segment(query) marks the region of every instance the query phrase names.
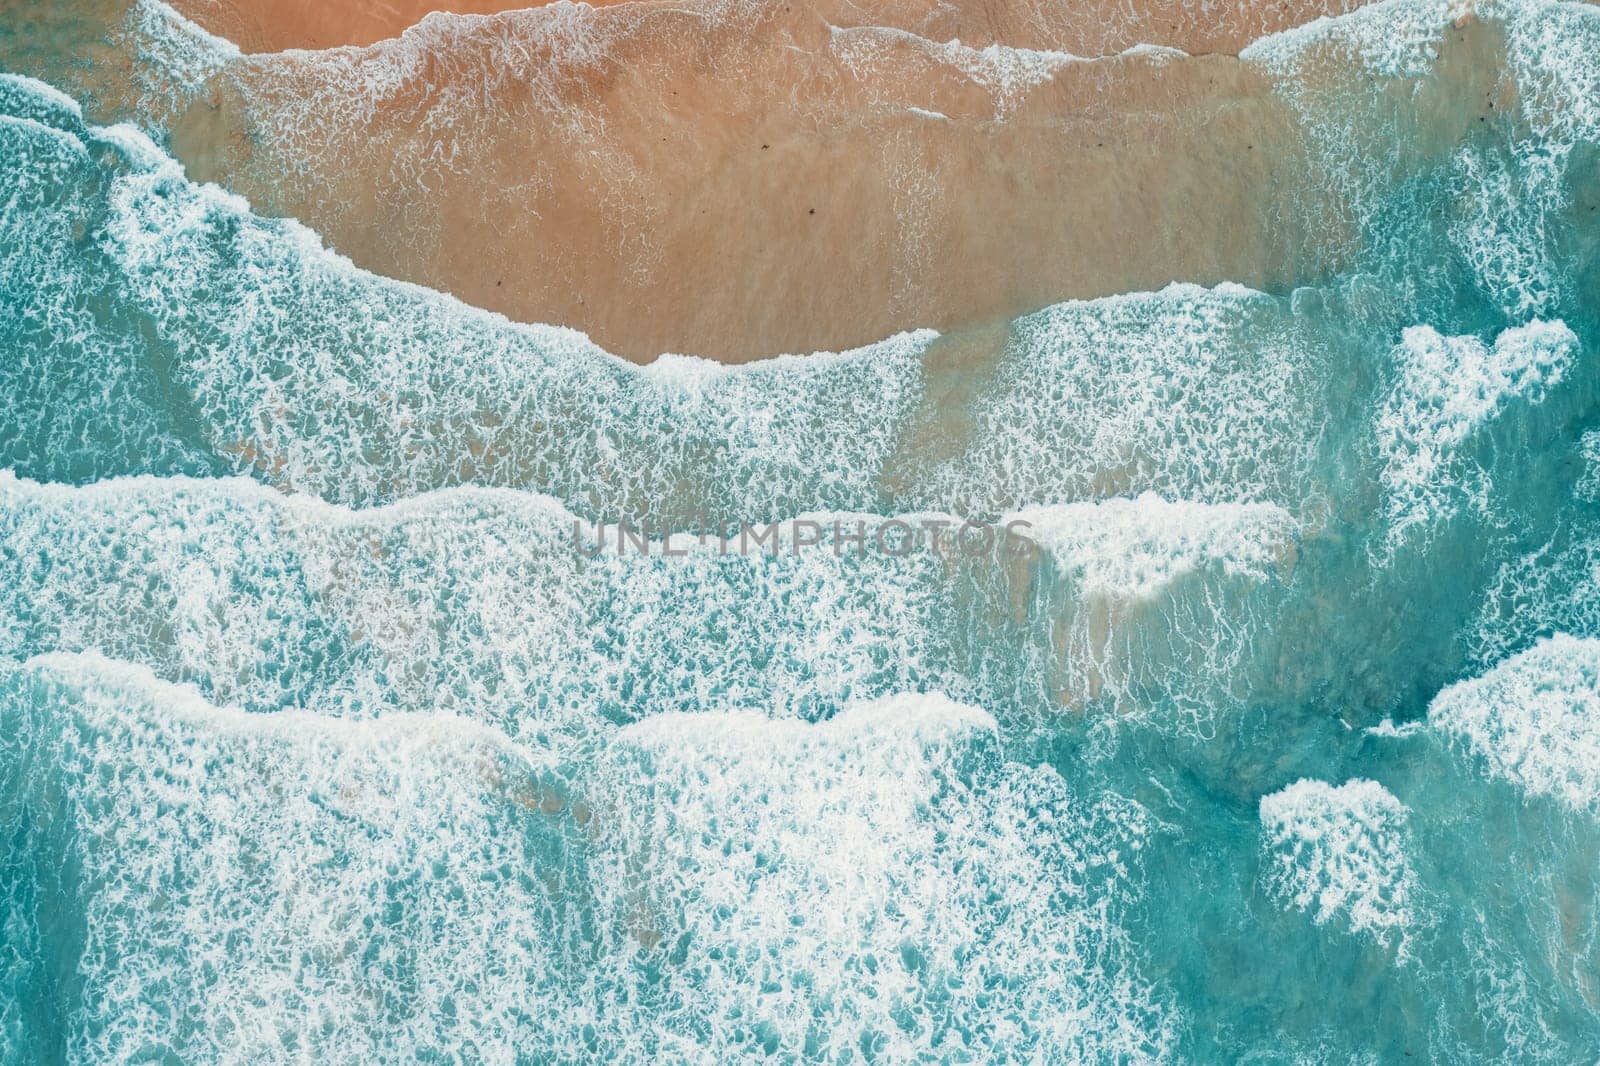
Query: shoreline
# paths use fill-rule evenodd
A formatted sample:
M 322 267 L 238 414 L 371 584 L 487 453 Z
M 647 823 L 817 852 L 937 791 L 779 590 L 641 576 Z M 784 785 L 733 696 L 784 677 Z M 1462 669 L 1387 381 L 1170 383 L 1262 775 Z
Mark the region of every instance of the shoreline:
M 1159 289 L 1174 280 L 1278 290 L 1306 277 L 1305 258 L 1337 230 L 1311 178 L 1293 113 L 1258 69 L 1235 58 L 1146 48 L 1094 60 L 1000 44 L 972 48 L 889 27 L 839 28 L 812 10 L 702 3 L 532 10 L 477 21 L 433 21 L 364 50 L 244 56 L 221 66 L 172 124 L 171 148 L 193 176 L 244 194 L 262 213 L 299 218 L 363 268 L 449 293 L 515 320 L 571 326 L 637 363 L 671 351 L 738 363 L 785 353 L 854 348 L 908 329 L 958 330 L 1068 300 Z

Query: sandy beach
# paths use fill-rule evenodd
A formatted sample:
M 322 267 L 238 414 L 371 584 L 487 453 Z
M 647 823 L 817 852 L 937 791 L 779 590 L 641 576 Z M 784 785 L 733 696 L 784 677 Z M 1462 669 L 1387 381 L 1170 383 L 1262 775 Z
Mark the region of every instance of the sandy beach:
M 592 7 L 563 3 L 481 17 L 434 16 L 370 46 L 244 55 L 213 42 L 211 59 L 150 62 L 193 46 L 150 36 L 149 22 L 126 19 L 126 0 L 77 3 L 107 27 L 104 63 L 45 74 L 77 87 L 100 122 L 130 118 L 160 130 L 191 175 L 245 195 L 259 213 L 300 219 L 360 267 L 450 293 L 519 321 L 570 325 L 634 362 L 675 351 L 730 362 L 859 346 L 910 328 L 975 329 L 1063 300 L 1158 288 L 1172 281 L 1233 282 L 1279 292 L 1343 266 L 1350 206 L 1312 153 L 1301 118 L 1260 67 L 1227 53 L 1261 32 L 1318 15 L 1322 7 L 1241 4 L 1224 20 L 1167 8 L 1105 9 L 1099 21 L 1026 3 L 943 6 L 899 0 L 869 14 L 832 0 L 801 7 L 719 0 Z M 1427 139 L 1450 145 L 1492 79 L 1494 37 L 1474 25 L 1457 32 L 1436 100 L 1417 104 L 1440 119 Z M 94 34 L 67 11 L 33 9 L 36 29 L 5 46 L 26 59 L 28 39 Z M 298 34 L 311 32 L 307 4 L 253 10 Z M 227 12 L 186 0 L 189 11 L 221 30 Z M 1330 77 L 1348 62 L 1331 54 Z
M 535 6 L 527 0 L 366 0 L 350 3 L 331 3 L 326 0 L 273 0 L 263 3 L 234 0 L 183 0 L 173 6 L 209 31 L 229 39 L 247 53 L 266 53 L 292 49 L 324 49 L 350 45 L 366 45 L 402 34 L 404 30 L 432 12 L 482 15 Z M 612 0 L 591 0 L 591 6 L 603 6 Z
M 1025 2 L 943 6 L 900 0 L 868 13 L 833 0 L 800 6 L 721 0 L 593 6 L 562 3 L 486 16 L 433 16 L 371 46 L 247 54 L 200 34 L 162 4 L 83 0 L 64 9 L 28 7 L 29 31 L 0 44 L 0 61 L 73 88 L 99 122 L 131 119 L 160 132 L 191 175 L 245 195 L 258 213 L 300 219 L 360 267 L 443 291 L 516 320 L 571 326 L 634 362 L 675 351 L 729 362 L 854 347 L 912 328 L 977 329 L 1059 301 L 1158 288 L 1172 281 L 1233 282 L 1280 292 L 1342 269 L 1350 238 L 1348 197 L 1315 156 L 1302 118 L 1261 66 L 1228 53 L 1262 32 L 1319 15 L 1321 6 L 1234 5 L 1225 19 L 1161 7 L 1105 8 L 1098 20 Z M 1409 111 L 1438 118 L 1407 152 L 1448 145 L 1491 101 L 1495 35 L 1470 25 L 1456 32 L 1438 85 Z M 91 67 L 31 64 L 36 42 L 76 36 L 104 56 Z M 307 5 L 253 9 L 300 33 Z M 184 3 L 219 30 L 227 13 Z M 1349 69 L 1350 58 L 1329 54 L 1328 77 Z
M 843 0 L 814 0 L 801 6 L 742 2 L 695 6 L 717 10 L 801 7 L 838 28 L 877 26 L 901 29 L 935 41 L 959 41 L 978 48 L 997 43 L 1019 48 L 1064 51 L 1083 56 L 1108 55 L 1145 42 L 1195 53 L 1234 53 L 1259 36 L 1357 8 L 1364 0 L 1240 0 L 1224 5 L 1197 5 L 1179 0 L 1153 0 L 1132 4 L 1110 0 L 1068 5 L 1052 0 L 894 0 L 865 5 Z M 365 0 L 342 4 L 319 3 L 314 0 L 173 0 L 173 8 L 251 53 L 369 44 L 399 35 L 430 13 L 489 14 L 546 6 L 529 0 Z M 587 0 L 582 6 L 597 8 L 620 5 L 628 0 Z M 633 0 L 632 7 L 660 5 L 664 0 Z
M 1228 54 L 1190 56 L 1155 47 L 1089 60 L 1043 46 L 1091 55 L 1155 37 L 1164 44 L 1235 46 L 1262 27 L 1314 16 L 1323 9 L 1241 6 L 1236 31 L 1145 13 L 1130 22 L 1043 18 L 1044 7 L 892 5 L 871 17 L 916 28 L 849 25 L 859 10 L 702 2 L 690 4 L 559 5 L 479 19 L 434 19 L 370 48 L 248 56 L 223 65 L 173 126 L 172 148 L 197 178 L 222 182 L 265 212 L 301 218 L 362 267 L 450 292 L 516 319 L 571 325 L 632 360 L 678 351 L 730 361 L 859 345 L 910 327 L 948 328 L 1001 318 L 1067 298 L 1159 287 L 1174 280 L 1278 287 L 1299 276 L 1304 243 L 1327 244 L 1328 224 L 1310 203 L 1292 116 L 1255 71 Z

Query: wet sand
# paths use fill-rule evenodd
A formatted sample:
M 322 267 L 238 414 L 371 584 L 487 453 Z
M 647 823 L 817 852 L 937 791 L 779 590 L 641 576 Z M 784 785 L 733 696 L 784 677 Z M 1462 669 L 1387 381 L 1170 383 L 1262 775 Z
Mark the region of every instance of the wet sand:
M 902 29 L 938 42 L 956 40 L 978 48 L 997 43 L 1022 48 L 1065 51 L 1084 56 L 1111 54 L 1142 43 L 1178 48 L 1191 53 L 1234 53 L 1259 36 L 1357 8 L 1365 0 L 1234 0 L 1226 5 L 1197 4 L 1183 0 L 1096 0 L 1071 4 L 1050 0 L 887 0 L 864 5 L 854 0 L 809 0 L 801 6 L 835 26 L 852 28 L 870 25 Z M 348 0 L 339 4 L 318 0 L 172 0 L 172 6 L 211 32 L 226 37 L 246 52 L 259 53 L 289 49 L 323 49 L 344 45 L 364 45 L 400 35 L 431 12 L 490 14 L 542 6 L 529 0 Z M 770 2 L 695 6 L 783 9 L 787 4 Z M 606 7 L 629 0 L 585 0 L 588 7 Z M 639 4 L 662 4 L 666 0 L 634 0 Z
M 1159 287 L 1173 280 L 1280 287 L 1297 276 L 1303 241 L 1324 239 L 1325 219 L 1298 230 L 1304 207 L 1293 198 L 1308 185 L 1291 114 L 1256 72 L 1229 55 L 1191 57 L 1155 50 L 1091 60 L 998 47 L 983 51 L 886 28 L 840 29 L 807 6 L 633 3 L 603 10 L 562 6 L 475 20 L 430 20 L 400 39 L 361 50 L 245 57 L 224 67 L 174 125 L 173 148 L 195 176 L 246 194 L 262 212 L 300 217 L 361 266 L 444 290 L 513 318 L 579 327 L 612 351 L 643 362 L 670 350 L 730 361 L 860 345 L 911 327 L 950 329 L 1072 298 Z
M 291 49 L 323 49 L 351 45 L 366 45 L 399 35 L 431 12 L 483 15 L 538 5 L 528 0 L 182 0 L 172 6 L 212 33 L 225 37 L 248 53 L 266 53 Z M 617 0 L 587 0 L 593 7 Z
M 1095 25 L 1089 41 L 1076 13 L 1049 20 L 1021 3 L 941 7 L 899 0 L 869 14 L 928 31 L 849 25 L 867 15 L 833 0 L 784 6 L 728 0 L 651 1 L 598 8 L 563 3 L 482 18 L 436 17 L 371 47 L 224 57 L 198 87 L 162 91 L 145 58 L 136 118 L 170 128 L 171 148 L 192 174 L 247 196 L 259 213 L 300 218 L 359 266 L 454 294 L 518 320 L 574 326 L 617 354 L 645 363 L 666 351 L 740 362 L 781 353 L 847 349 L 911 328 L 968 329 L 1064 300 L 1159 288 L 1170 281 L 1235 282 L 1280 292 L 1337 263 L 1346 236 L 1339 202 L 1308 152 L 1297 116 L 1256 67 L 1225 54 L 1193 56 L 1152 48 L 1092 60 L 1016 47 L 1053 42 L 1087 53 L 1126 45 L 1126 26 L 1153 27 L 1167 8 L 1150 7 Z M 1242 4 L 1230 20 L 1190 18 L 1188 31 L 1237 46 L 1260 26 L 1310 17 L 1321 9 Z M 984 49 L 939 40 L 957 29 Z

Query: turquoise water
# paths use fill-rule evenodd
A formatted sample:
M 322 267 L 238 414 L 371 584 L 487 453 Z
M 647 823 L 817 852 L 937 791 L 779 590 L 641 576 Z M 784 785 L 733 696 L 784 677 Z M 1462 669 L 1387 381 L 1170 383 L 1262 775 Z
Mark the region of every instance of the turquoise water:
M 1593 1062 L 1600 1050 L 1600 10 L 1531 2 L 1479 7 L 1474 62 L 1463 76 L 1447 9 L 1392 2 L 1261 42 L 1247 53 L 1288 101 L 1357 242 L 1283 293 L 1191 286 L 1057 305 L 1007 323 L 976 366 L 928 330 L 849 350 L 726 368 L 679 356 L 637 369 L 563 328 L 522 325 L 354 268 L 296 222 L 261 218 L 222 188 L 192 185 L 161 148 L 156 124 L 93 126 L 70 97 L 26 76 L 0 78 L 0 649 L 0 1060 L 8 1062 L 724 1062 Z M 574 552 L 594 523 L 631 520 L 680 531 L 789 519 L 944 515 L 1025 522 L 1038 551 L 944 556 L 807 549 L 731 556 L 688 536 L 685 556 Z

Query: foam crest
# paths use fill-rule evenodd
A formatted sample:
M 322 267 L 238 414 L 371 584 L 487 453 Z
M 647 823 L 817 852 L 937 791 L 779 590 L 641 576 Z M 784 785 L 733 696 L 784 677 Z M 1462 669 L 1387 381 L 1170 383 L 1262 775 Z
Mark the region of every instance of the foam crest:
M 680 529 L 698 518 L 754 521 L 815 510 L 932 510 L 994 515 L 1023 505 L 1152 492 L 1211 503 L 1266 499 L 1290 505 L 1321 489 L 1333 393 L 1351 384 L 1354 344 L 1328 319 L 1239 287 L 1176 286 L 1160 293 L 1063 304 L 1013 322 L 1007 340 L 905 333 L 855 351 L 721 368 L 678 358 L 641 373 L 567 329 L 513 324 L 435 293 L 361 273 L 294 222 L 257 219 L 237 196 L 186 182 L 174 166 L 145 167 L 122 128 L 110 170 L 45 171 L 27 154 L 17 162 L 41 196 L 59 197 L 78 181 L 106 190 L 59 207 L 7 211 L 6 222 L 30 235 L 17 243 L 7 295 L 23 327 L 6 381 L 21 403 L 7 461 L 26 476 L 68 479 L 136 472 L 239 473 L 348 504 L 378 503 L 454 484 L 508 486 L 549 493 L 590 519 L 645 518 Z M 976 399 L 945 386 L 950 372 L 981 373 L 998 364 Z M 59 421 L 61 391 L 73 398 L 71 422 Z M 91 256 L 72 236 L 92 230 Z M 86 313 L 91 292 L 105 313 Z
M 138 62 L 133 65 L 133 90 L 139 93 L 136 106 L 142 125 L 164 131 L 204 89 L 208 79 L 242 57 L 234 43 L 209 33 L 160 0 L 136 0 L 128 9 L 124 32 L 137 41 Z
M 1334 18 L 1324 17 L 1255 41 L 1239 54 L 1242 59 L 1260 64 L 1287 79 L 1305 74 L 1304 65 L 1313 62 L 1327 62 L 1326 52 L 1342 53 L 1341 58 L 1381 78 L 1415 78 L 1428 74 L 1438 57 L 1445 29 L 1453 17 L 1450 0 L 1386 0 Z M 1308 86 L 1315 85 L 1314 79 L 1306 78 Z
M 0 113 L 16 118 L 33 120 L 45 126 L 63 130 L 82 131 L 85 127 L 81 106 L 70 97 L 44 82 L 34 78 L 7 73 L 0 75 Z
M 1592 391 L 1578 374 L 1578 339 L 1565 324 L 1538 322 L 1499 334 L 1492 347 L 1475 337 L 1445 337 L 1429 327 L 1410 327 L 1394 353 L 1394 382 L 1377 415 L 1377 441 L 1384 463 L 1381 477 L 1386 494 L 1387 546 L 1390 550 L 1467 510 L 1490 516 L 1495 467 L 1498 462 L 1517 464 L 1540 452 L 1568 417 L 1591 401 Z
M 1157 597 L 1187 576 L 1214 567 L 1228 576 L 1263 582 L 1292 565 L 1297 523 L 1281 508 L 1270 504 L 1204 505 L 1185 501 L 1170 502 L 1148 493 L 1135 499 L 1034 509 L 1012 517 L 1029 523 L 1029 533 L 1049 551 L 1061 572 L 1071 575 L 1086 593 L 1103 595 L 1130 602 Z
M 1516 14 L 1508 20 L 1508 63 L 1519 84 L 1523 118 L 1544 138 L 1558 146 L 1568 146 L 1600 139 L 1600 62 L 1596 59 L 1600 36 L 1600 15 L 1589 5 L 1577 3 L 1528 3 L 1512 6 L 1501 2 L 1496 7 Z
M 1333 390 L 1352 384 L 1337 334 L 1272 297 L 1229 285 L 1209 289 L 1177 284 L 1161 292 L 1061 304 L 1013 322 L 1004 354 L 989 384 L 972 401 L 970 443 L 956 456 L 918 472 L 928 484 L 927 496 L 969 513 L 1009 510 L 1020 505 L 1147 493 L 1210 503 L 1266 500 L 1299 503 L 1316 492 Z
M 1134 500 L 1115 500 L 1027 510 L 1012 517 L 1045 552 L 1036 584 L 1034 613 L 1049 624 L 1053 660 L 1052 682 L 1059 701 L 1074 707 L 1103 698 L 1127 708 L 1176 705 L 1204 719 L 1261 683 L 1249 664 L 1262 653 L 1257 644 L 1272 633 L 1297 561 L 1300 526 L 1284 509 L 1268 504 L 1202 504 L 1166 501 L 1147 494 Z
M 1600 641 L 1556 634 L 1494 667 L 1482 676 L 1446 688 L 1429 704 L 1428 721 L 1487 770 L 1489 775 L 1509 782 L 1529 796 L 1553 799 L 1574 810 L 1591 813 L 1600 809 L 1600 660 Z
M 1007 47 L 994 43 L 980 49 L 966 46 L 958 40 L 935 42 L 908 32 L 884 27 L 832 28 L 830 46 L 843 64 L 865 82 L 872 78 L 875 67 L 882 67 L 886 56 L 901 48 L 921 54 L 929 63 L 958 71 L 990 96 L 996 120 L 1004 120 L 1036 90 L 1047 84 L 1069 64 L 1087 61 L 1066 53 Z
M 282 496 L 248 482 L 139 479 L 74 489 L 34 485 L 0 473 L 0 529 L 14 565 L 0 588 L 0 654 L 21 657 L 36 649 L 98 649 L 200 686 L 210 697 L 265 711 L 295 705 L 339 717 L 365 717 L 397 709 L 453 712 L 565 750 L 591 742 L 613 723 L 706 707 L 758 707 L 775 716 L 826 717 L 850 701 L 918 688 L 1017 690 L 1031 628 L 1009 618 L 1008 574 L 994 556 L 963 561 L 922 549 L 898 556 L 836 540 L 835 521 L 846 531 L 881 521 L 870 516 L 813 516 L 821 541 L 797 551 L 791 523 L 758 544 L 680 536 L 672 546 L 651 541 L 647 554 L 612 528 L 596 530 L 548 499 L 507 492 L 453 490 L 364 513 Z
M 514 324 L 422 289 L 361 274 L 296 223 L 255 219 L 243 201 L 211 186 L 191 186 L 171 164 L 93 174 L 59 134 L 14 125 L 20 141 L 9 154 L 42 202 L 10 201 L 4 222 L 19 229 L 6 284 L 20 359 L 7 367 L 6 383 L 20 406 L 8 459 L 25 473 L 77 480 L 80 453 L 96 474 L 154 469 L 196 473 L 221 466 L 346 502 L 374 502 L 465 482 L 535 488 L 556 494 L 589 514 L 682 523 L 697 515 L 757 517 L 820 507 L 873 508 L 874 476 L 918 390 L 920 356 L 933 335 L 908 334 L 832 358 L 776 361 L 744 370 L 642 373 L 605 354 L 573 330 Z M 108 471 L 107 438 L 151 457 L 148 465 Z M 53 201 L 80 181 L 105 182 L 105 200 Z M 93 226 L 102 256 L 86 256 L 73 235 Z M 90 293 L 112 296 L 108 314 L 94 316 L 84 307 Z M 200 464 L 193 453 L 201 441 L 212 457 Z M 823 483 L 812 476 L 823 467 L 835 472 Z
M 889 1061 L 955 1057 L 997 1061 L 1161 1058 L 1171 1052 L 1177 1021 L 1160 990 L 1141 974 L 1140 958 L 1118 921 L 1142 890 L 1138 859 L 1151 825 L 1141 808 L 1116 798 L 1079 799 L 1053 771 L 995 764 L 991 718 L 937 696 L 918 696 L 855 707 L 823 725 L 773 724 L 752 716 L 670 716 L 629 727 L 601 775 L 614 784 L 618 815 L 603 818 L 619 884 L 640 871 L 645 891 L 633 904 L 650 922 L 649 940 L 673 960 L 673 979 L 642 1004 L 665 1040 L 710 1047 L 712 1054 L 763 1052 L 826 1060 L 854 1052 Z
M 101 162 L 113 169 L 123 164 L 127 130 L 119 127 L 108 140 L 83 130 L 79 114 L 48 90 L 20 79 L 0 79 L 5 106 L 23 117 L 0 117 L 0 146 L 11 180 L 0 211 L 0 339 L 8 355 L 0 365 L 0 384 L 8 400 L 8 416 L 0 426 L 0 464 L 28 466 L 60 479 L 86 479 L 126 471 L 128 452 L 137 451 L 157 470 L 199 473 L 212 469 L 201 446 L 185 438 L 170 394 L 150 363 L 147 339 L 140 336 L 136 315 L 114 297 L 111 280 L 89 254 L 100 218 L 95 201 L 101 194 Z
M 1353 780 L 1337 787 L 1315 780 L 1303 780 L 1261 799 L 1259 812 L 1263 838 L 1266 888 L 1284 907 L 1310 912 L 1318 926 L 1336 921 L 1354 935 L 1370 937 L 1405 959 L 1411 934 L 1422 919 L 1422 890 L 1407 853 L 1409 810 L 1382 786 L 1370 780 Z
M 1178 1022 L 1119 922 L 1143 890 L 1140 860 L 1152 823 L 1135 803 L 1078 797 L 1055 772 L 999 762 L 991 716 L 932 694 L 852 707 L 822 726 L 775 723 L 756 715 L 669 715 L 624 731 L 578 785 L 582 800 L 548 760 L 493 731 L 438 714 L 343 724 L 295 712 L 256 716 L 215 706 L 140 669 L 93 656 L 53 655 L 0 672 L 7 755 L 29 770 L 0 795 L 9 823 L 28 827 L 4 855 L 4 869 L 65 904 L 24 916 L 50 956 L 75 958 L 82 982 L 69 990 L 29 974 L 31 996 L 69 996 L 65 1046 L 74 1057 L 112 1060 L 147 1051 L 227 1062 L 310 1054 L 331 1063 L 470 1054 L 499 1059 L 742 1057 L 777 1052 L 827 1057 L 850 1050 L 895 1059 L 958 1053 L 995 1061 L 1170 1054 Z
M 484 728 L 443 716 L 400 716 L 354 726 L 298 713 L 254 716 L 209 705 L 190 689 L 161 684 L 145 670 L 90 656 L 51 656 L 4 669 L 0 687 L 7 762 L 26 770 L 6 784 L 7 873 L 28 872 L 49 908 L 31 914 L 48 958 L 66 959 L 77 978 L 54 985 L 42 974 L 31 996 L 62 1004 L 61 1032 L 24 1034 L 79 1061 L 120 1061 L 151 1054 L 222 1063 L 310 1056 L 328 1063 L 480 1055 L 492 1058 L 559 1056 L 581 1046 L 582 1010 L 572 996 L 579 902 L 562 891 L 573 843 L 545 760 Z
M 587 746 L 617 723 L 702 708 L 760 707 L 771 716 L 825 719 L 847 704 L 904 690 L 937 689 L 994 703 L 1025 723 L 1051 720 L 1063 706 L 1150 712 L 1178 726 L 1173 707 L 1207 719 L 1268 683 L 1250 663 L 1270 661 L 1275 621 L 1292 587 L 1299 526 L 1277 507 L 1170 504 L 1152 497 L 1023 513 L 1047 550 L 1033 558 L 1028 539 L 952 540 L 959 521 L 948 515 L 811 514 L 768 528 L 651 540 L 579 520 L 553 500 L 500 490 L 452 489 L 366 512 L 280 495 L 246 480 L 123 479 L 78 489 L 32 484 L 0 472 L 0 528 L 15 566 L 0 588 L 0 654 L 21 657 L 37 649 L 97 649 L 199 686 L 210 698 L 264 711 L 292 705 L 339 717 L 364 717 L 398 708 L 456 713 L 566 751 Z

